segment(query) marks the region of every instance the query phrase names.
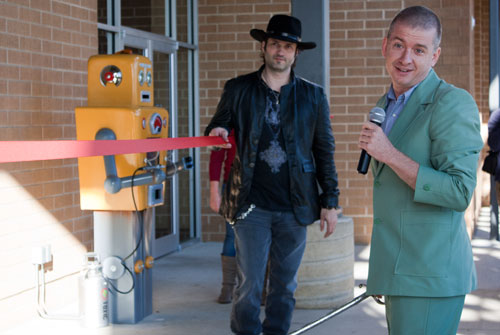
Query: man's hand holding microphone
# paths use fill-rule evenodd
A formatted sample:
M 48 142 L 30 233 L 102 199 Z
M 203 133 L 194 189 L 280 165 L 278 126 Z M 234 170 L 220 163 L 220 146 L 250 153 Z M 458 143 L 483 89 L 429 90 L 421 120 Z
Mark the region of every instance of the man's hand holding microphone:
M 358 144 L 362 150 L 358 166 L 358 172 L 366 175 L 371 157 L 372 157 L 383 163 L 388 165 L 398 176 L 412 188 L 415 189 L 416 182 L 419 166 L 420 165 L 394 147 L 380 126 L 385 119 L 385 111 L 379 107 L 374 107 L 370 112 L 369 121 L 363 124 Z
M 359 140 L 359 146 L 362 150 L 358 164 L 357 171 L 361 174 L 366 174 L 370 163 L 372 152 L 380 141 L 381 141 L 380 137 L 385 137 L 388 143 L 388 140 L 380 127 L 385 119 L 386 112 L 382 108 L 378 107 L 374 107 L 369 114 L 369 122 L 365 122 L 362 127 L 362 129 Z M 374 158 L 378 159 L 377 157 Z

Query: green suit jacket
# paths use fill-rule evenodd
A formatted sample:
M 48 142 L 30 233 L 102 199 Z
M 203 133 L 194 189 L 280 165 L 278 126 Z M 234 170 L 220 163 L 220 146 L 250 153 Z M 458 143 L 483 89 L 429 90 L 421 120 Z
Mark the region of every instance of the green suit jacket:
M 369 294 L 409 296 L 441 297 L 463 295 L 476 288 L 476 276 L 471 246 L 464 219 L 464 213 L 472 197 L 476 183 L 476 172 L 480 151 L 483 145 L 480 133 L 480 123 L 477 105 L 469 93 L 442 81 L 432 69 L 428 75 L 413 92 L 388 136 L 392 144 L 400 151 L 420 164 L 415 191 L 402 181 L 389 166 L 373 159 L 371 168 L 374 176 L 373 195 L 374 216 L 367 290 Z M 384 95 L 377 104 L 384 109 L 388 99 Z

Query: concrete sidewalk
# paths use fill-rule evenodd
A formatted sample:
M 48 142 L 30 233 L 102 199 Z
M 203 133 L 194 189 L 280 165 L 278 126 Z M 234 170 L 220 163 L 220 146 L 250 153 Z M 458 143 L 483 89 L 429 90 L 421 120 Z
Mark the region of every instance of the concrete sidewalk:
M 154 295 L 154 313 L 139 323 L 132 325 L 116 325 L 94 330 L 82 329 L 77 321 L 45 320 L 36 318 L 19 327 L 5 334 L 45 334 L 50 335 L 63 334 L 130 335 L 134 334 L 163 335 L 211 335 L 230 334 L 229 325 L 230 305 L 220 305 L 215 301 L 219 292 L 221 279 L 220 260 L 221 243 L 198 243 L 185 248 L 181 251 L 157 260 L 155 264 Z M 476 233 L 472 241 L 479 280 L 479 289 L 468 295 L 458 334 L 463 335 L 500 335 L 500 242 L 488 240 L 489 232 L 489 212 L 485 210 Z M 306 335 L 358 334 L 381 335 L 387 333 L 383 306 L 377 304 L 373 299 L 369 298 L 358 305 L 308 331 Z M 356 285 L 366 282 L 368 266 L 369 246 L 355 246 L 355 268 L 354 273 Z M 291 330 L 295 330 L 328 314 L 331 310 L 313 310 L 297 309 L 294 313 Z M 364 290 L 355 288 L 355 297 Z

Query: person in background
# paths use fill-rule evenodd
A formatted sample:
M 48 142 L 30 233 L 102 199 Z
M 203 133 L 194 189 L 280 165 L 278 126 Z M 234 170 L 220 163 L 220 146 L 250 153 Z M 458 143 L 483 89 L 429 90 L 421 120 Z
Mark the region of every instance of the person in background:
M 440 56 L 441 24 L 436 14 L 422 5 L 405 8 L 395 16 L 382 43 L 382 52 L 391 82 L 390 90 L 378 101 L 377 106 L 386 109 L 386 117 L 381 127 L 369 122 L 363 124 L 358 145 L 374 158 L 371 167 L 373 174 L 373 226 L 367 286 L 367 295 L 385 295 L 386 317 L 390 335 L 420 334 L 456 334 L 464 304 L 465 295 L 476 288 L 476 275 L 471 245 L 463 215 L 474 193 L 479 155 L 483 145 L 480 133 L 480 124 L 478 108 L 471 95 L 464 90 L 453 86 L 438 77 L 433 68 Z
M 294 293 L 297 286 L 296 277 L 305 247 L 307 226 L 319 218 L 321 230 L 326 228 L 325 237 L 332 234 L 336 225 L 339 190 L 334 159 L 334 139 L 331 128 L 328 102 L 322 88 L 295 75 L 292 68 L 300 51 L 315 48 L 315 43 L 301 41 L 301 23 L 297 18 L 286 15 L 275 15 L 270 20 L 266 30 L 252 29 L 249 34 L 259 42 L 264 64 L 258 71 L 229 80 L 226 84 L 215 114 L 206 129 L 205 135 L 220 136 L 227 142 L 229 133 L 234 129 L 236 152 L 232 169 L 222 199 L 220 211 L 228 221 L 234 224 L 238 282 L 235 290 L 231 319 L 231 330 L 236 334 L 287 334 L 295 304 Z M 262 323 L 259 318 L 262 287 L 268 258 L 270 262 L 269 273 L 269 287 L 265 307 L 265 319 Z
M 488 122 L 488 138 L 487 142 L 490 150 L 496 153 L 496 168 L 493 177 L 495 181 L 495 187 L 497 203 L 498 205 L 500 202 L 500 108 L 491 113 Z M 492 220 L 490 227 L 490 238 L 500 240 L 499 235 L 498 220 Z
M 500 152 L 500 108 L 491 113 L 488 122 L 488 138 L 487 142 L 490 150 L 496 152 Z M 496 171 L 494 177 L 495 181 L 496 189 L 497 202 L 500 202 L 500 162 L 497 161 Z M 500 160 L 500 155 L 497 155 L 497 160 Z
M 210 208 L 218 214 L 220 206 L 221 198 L 220 194 L 221 190 L 220 186 L 221 174 L 223 170 L 223 184 L 222 188 L 224 188 L 229 176 L 230 171 L 235 154 L 235 146 L 233 145 L 227 149 L 211 150 L 209 166 L 210 190 Z M 236 283 L 236 268 L 234 240 L 234 234 L 232 226 L 226 220 L 225 227 L 225 236 L 221 255 L 222 275 L 222 287 L 217 301 L 222 304 L 231 303 L 233 290 Z M 234 145 L 234 138 L 230 137 L 233 141 Z

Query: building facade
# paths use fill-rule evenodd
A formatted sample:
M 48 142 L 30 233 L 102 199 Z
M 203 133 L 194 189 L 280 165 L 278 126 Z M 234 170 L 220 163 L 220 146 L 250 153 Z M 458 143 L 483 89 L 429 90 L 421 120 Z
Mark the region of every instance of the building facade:
M 264 29 L 273 13 L 292 13 L 291 0 L 152 0 L 144 1 L 122 0 L 8 0 L 0 3 L 0 139 L 4 141 L 27 140 L 74 140 L 76 136 L 74 108 L 86 105 L 87 59 L 94 54 L 115 52 L 122 48 L 130 48 L 139 53 L 149 53 L 157 72 L 155 76 L 158 89 L 155 94 L 159 102 L 169 110 L 175 123 L 170 133 L 173 137 L 196 136 L 201 134 L 215 111 L 224 83 L 230 78 L 256 70 L 261 64 L 257 43 L 248 35 L 251 28 Z M 369 243 L 371 231 L 371 175 L 361 176 L 356 171 L 359 154 L 357 143 L 360 127 L 375 102 L 388 88 L 389 80 L 381 53 L 381 43 L 391 19 L 402 8 L 416 4 L 429 6 L 441 17 L 443 25 L 442 53 L 435 70 L 443 79 L 470 92 L 478 102 L 483 124 L 487 123 L 489 112 L 489 0 L 435 0 L 417 1 L 329 0 L 330 32 L 330 106 L 336 145 L 335 159 L 338 170 L 343 212 L 354 219 L 356 243 Z M 76 301 L 75 279 L 81 269 L 84 252 L 93 250 L 93 213 L 80 210 L 77 159 L 0 163 L 0 246 L 2 282 L 0 286 L 0 312 L 3 316 L 0 329 L 35 314 L 34 267 L 31 262 L 32 247 L 50 243 L 53 257 L 47 272 L 49 308 Z M 157 212 L 158 237 L 163 236 L 165 242 L 158 243 L 165 254 L 177 249 L 182 243 L 193 240 L 222 241 L 224 237 L 224 221 L 209 209 L 208 148 L 174 153 L 173 159 L 188 155 L 194 156 L 196 164 L 193 171 L 172 181 L 167 188 L 168 204 Z M 467 213 L 468 224 L 472 230 L 477 212 L 488 196 L 488 179 L 479 173 L 477 193 Z

